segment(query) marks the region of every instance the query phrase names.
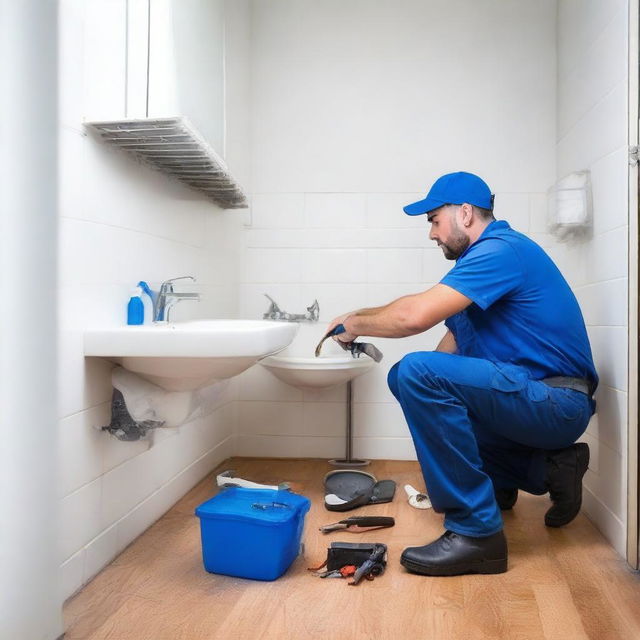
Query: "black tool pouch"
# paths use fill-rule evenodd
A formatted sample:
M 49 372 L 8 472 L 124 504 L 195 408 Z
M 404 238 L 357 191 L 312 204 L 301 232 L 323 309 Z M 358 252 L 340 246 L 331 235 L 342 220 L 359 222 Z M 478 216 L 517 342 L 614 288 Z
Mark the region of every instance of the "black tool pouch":
M 381 556 L 380 564 L 386 566 L 386 545 L 378 543 L 361 543 L 333 542 L 328 549 L 326 568 L 330 571 L 334 570 L 338 570 L 343 567 L 349 565 L 360 567 L 374 556 Z

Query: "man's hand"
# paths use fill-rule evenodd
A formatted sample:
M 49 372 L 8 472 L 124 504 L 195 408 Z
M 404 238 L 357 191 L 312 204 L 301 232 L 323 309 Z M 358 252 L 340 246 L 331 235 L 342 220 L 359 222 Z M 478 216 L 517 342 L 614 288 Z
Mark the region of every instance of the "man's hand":
M 336 341 L 347 344 L 354 341 L 358 336 L 347 331 L 345 325 L 345 332 L 331 337 Z M 325 335 L 335 328 L 337 325 L 344 324 L 346 320 L 353 312 L 350 312 L 339 316 L 330 322 Z

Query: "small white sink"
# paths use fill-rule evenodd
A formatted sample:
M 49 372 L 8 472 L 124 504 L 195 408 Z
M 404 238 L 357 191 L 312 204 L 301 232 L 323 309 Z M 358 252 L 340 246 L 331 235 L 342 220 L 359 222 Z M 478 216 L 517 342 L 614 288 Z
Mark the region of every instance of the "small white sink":
M 317 357 L 269 356 L 259 363 L 279 379 L 293 386 L 301 388 L 325 388 L 344 383 L 367 372 L 376 363 L 366 355 L 356 359 L 349 355 L 333 357 Z
M 289 345 L 295 336 L 299 325 L 295 323 L 260 320 L 200 320 L 184 322 L 136 326 L 127 326 L 87 330 L 84 335 L 84 356 L 101 356 L 170 391 L 177 391 L 197 389 L 239 374 L 267 355 L 276 353 Z

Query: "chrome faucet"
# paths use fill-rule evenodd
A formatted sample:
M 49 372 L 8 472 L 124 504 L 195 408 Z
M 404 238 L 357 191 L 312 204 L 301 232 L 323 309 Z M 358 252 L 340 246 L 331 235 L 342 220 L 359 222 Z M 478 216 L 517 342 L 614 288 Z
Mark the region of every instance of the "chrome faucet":
M 178 303 L 184 300 L 191 300 L 200 301 L 200 294 L 195 292 L 185 293 L 174 292 L 173 286 L 173 282 L 183 279 L 188 279 L 196 282 L 195 278 L 191 276 L 186 276 L 169 279 L 163 282 L 158 293 L 154 298 L 154 305 L 153 322 L 168 322 L 170 309 Z
M 317 300 L 314 300 L 311 306 L 307 307 L 307 312 L 303 314 L 292 314 L 281 310 L 278 305 L 269 295 L 265 293 L 265 297 L 270 301 L 270 305 L 266 313 L 263 314 L 263 319 L 280 320 L 295 322 L 305 321 L 314 322 L 319 319 L 319 305 Z

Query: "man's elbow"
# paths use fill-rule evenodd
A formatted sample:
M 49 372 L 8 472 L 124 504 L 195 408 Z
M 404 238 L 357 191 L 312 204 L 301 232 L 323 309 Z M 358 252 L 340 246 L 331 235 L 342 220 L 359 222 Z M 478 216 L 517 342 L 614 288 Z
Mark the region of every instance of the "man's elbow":
M 405 318 L 402 324 L 404 331 L 406 331 L 406 335 L 415 335 L 431 329 L 435 324 L 428 318 L 410 316 Z

